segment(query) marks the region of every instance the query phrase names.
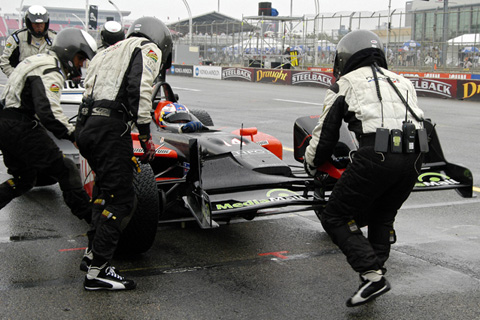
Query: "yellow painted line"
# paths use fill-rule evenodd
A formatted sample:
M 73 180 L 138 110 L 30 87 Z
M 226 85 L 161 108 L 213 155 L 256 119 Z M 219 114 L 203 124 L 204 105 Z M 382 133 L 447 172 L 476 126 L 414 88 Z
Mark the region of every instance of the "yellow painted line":
M 474 185 L 473 190 L 473 191 L 478 192 L 480 192 L 480 187 L 475 187 Z

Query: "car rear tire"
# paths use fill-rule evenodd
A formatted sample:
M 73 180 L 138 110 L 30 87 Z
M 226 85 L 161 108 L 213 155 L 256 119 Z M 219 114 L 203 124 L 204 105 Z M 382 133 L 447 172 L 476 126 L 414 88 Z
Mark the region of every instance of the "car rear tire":
M 149 164 L 140 164 L 141 172 L 134 175 L 134 187 L 137 199 L 137 204 L 136 209 L 128 225 L 123 231 L 115 253 L 122 255 L 133 255 L 143 253 L 150 249 L 154 242 L 157 230 L 158 224 L 160 205 L 160 199 L 158 190 L 155 181 L 154 172 Z
M 190 109 L 190 112 L 201 121 L 203 125 L 208 126 L 214 126 L 213 120 L 207 111 L 200 109 Z

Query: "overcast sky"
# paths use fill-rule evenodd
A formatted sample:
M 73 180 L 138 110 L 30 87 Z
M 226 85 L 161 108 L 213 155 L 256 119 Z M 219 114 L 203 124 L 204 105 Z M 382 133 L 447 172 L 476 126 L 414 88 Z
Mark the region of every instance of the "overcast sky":
M 127 20 L 138 18 L 142 16 L 154 16 L 162 20 L 167 23 L 188 18 L 188 12 L 186 8 L 185 1 L 187 3 L 193 16 L 197 16 L 209 12 L 216 11 L 234 18 L 240 19 L 244 16 L 254 16 L 258 14 L 258 4 L 265 1 L 251 0 L 112 0 L 115 5 L 121 10 L 132 11 Z M 272 7 L 278 10 L 280 16 L 290 16 L 290 8 L 293 3 L 293 16 L 299 16 L 315 13 L 315 3 L 318 2 L 320 7 L 320 13 L 329 13 L 345 11 L 388 11 L 389 3 L 391 4 L 391 10 L 396 9 L 404 9 L 406 0 L 309 0 L 273 0 L 268 2 L 272 2 Z M 76 0 L 44 0 L 40 1 L 22 0 L 2 0 L 0 6 L 2 14 L 16 12 L 21 3 L 28 6 L 36 4 L 45 6 L 60 7 L 85 8 L 86 4 L 97 5 L 100 10 L 115 10 L 114 6 L 107 0 L 91 0 L 83 2 Z

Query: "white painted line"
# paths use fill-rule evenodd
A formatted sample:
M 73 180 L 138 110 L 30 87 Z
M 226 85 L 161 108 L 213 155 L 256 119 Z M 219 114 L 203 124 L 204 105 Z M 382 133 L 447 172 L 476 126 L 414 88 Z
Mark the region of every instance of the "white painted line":
M 476 199 L 474 200 L 454 201 L 448 202 L 432 203 L 424 204 L 412 205 L 402 206 L 401 209 L 405 210 L 423 208 L 450 206 L 463 205 L 476 203 L 480 203 L 480 199 Z
M 321 106 L 324 104 L 311 102 L 301 101 L 292 100 L 280 99 L 273 99 L 273 100 L 285 102 L 297 103 L 301 104 L 316 105 Z
M 199 92 L 202 90 L 196 89 L 186 88 L 176 87 L 172 87 L 172 89 L 182 90 L 187 91 Z

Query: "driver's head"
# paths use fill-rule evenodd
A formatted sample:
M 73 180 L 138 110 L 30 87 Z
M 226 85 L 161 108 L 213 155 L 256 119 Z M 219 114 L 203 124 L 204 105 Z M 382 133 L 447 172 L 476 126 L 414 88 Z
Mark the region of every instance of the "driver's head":
M 187 123 L 193 120 L 188 108 L 184 105 L 177 103 L 170 103 L 162 108 L 160 117 L 160 121 L 164 124 L 168 125 L 169 124 L 183 123 Z

